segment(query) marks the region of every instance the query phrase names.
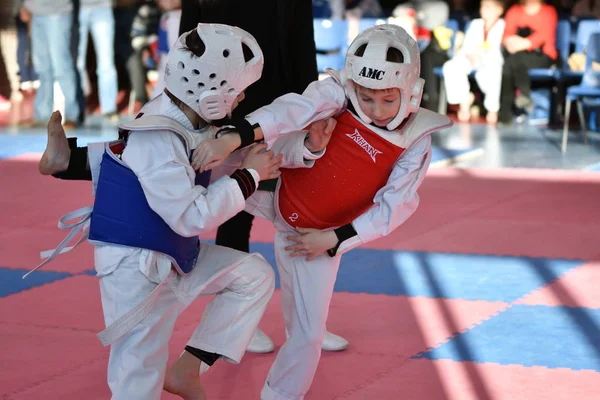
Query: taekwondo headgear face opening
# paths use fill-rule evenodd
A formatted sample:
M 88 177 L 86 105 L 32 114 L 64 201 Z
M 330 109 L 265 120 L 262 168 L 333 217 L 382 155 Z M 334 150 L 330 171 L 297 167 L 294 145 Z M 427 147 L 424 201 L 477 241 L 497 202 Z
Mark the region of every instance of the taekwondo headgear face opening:
M 175 96 L 207 121 L 219 120 L 231 114 L 235 99 L 249 86 L 261 77 L 264 61 L 262 51 L 253 36 L 240 28 L 219 24 L 198 24 L 197 28 L 181 35 L 168 54 L 165 72 L 165 86 Z M 187 37 L 190 35 L 197 35 L 197 37 Z
M 351 44 L 347 53 L 345 66 L 342 71 L 342 79 L 345 85 L 347 95 L 360 118 L 367 123 L 372 123 L 371 119 L 364 113 L 359 104 L 355 84 L 371 89 L 383 89 L 396 88 L 400 89 L 401 103 L 397 116 L 385 126 L 390 130 L 396 129 L 409 114 L 417 111 L 419 107 L 423 90 L 424 80 L 420 78 L 420 58 L 418 46 L 414 39 L 401 27 L 389 24 L 380 24 L 362 31 Z M 388 55 L 391 52 L 401 53 L 403 60 L 400 62 L 390 61 Z

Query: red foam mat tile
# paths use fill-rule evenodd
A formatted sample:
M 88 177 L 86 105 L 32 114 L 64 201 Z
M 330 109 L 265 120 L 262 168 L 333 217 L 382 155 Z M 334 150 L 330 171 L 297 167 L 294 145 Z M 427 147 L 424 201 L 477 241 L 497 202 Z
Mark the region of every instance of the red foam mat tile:
M 0 333 L 0 340 L 2 344 L 2 359 L 3 371 L 0 375 L 0 395 L 6 395 L 10 398 L 19 399 L 23 398 L 19 393 L 23 391 L 39 388 L 59 377 L 72 374 L 87 364 L 99 358 L 108 357 L 108 350 L 104 349 L 93 333 L 56 328 L 48 328 L 37 326 L 29 326 L 17 324 L 3 323 Z M 61 398 L 54 397 L 44 390 L 46 394 L 37 398 Z M 79 386 L 80 382 L 72 381 L 70 386 Z
M 445 341 L 456 332 L 465 330 L 496 314 L 507 307 L 506 303 L 496 302 L 438 299 L 414 297 L 360 294 L 339 292 L 334 294 L 328 318 L 328 331 L 344 336 L 350 343 L 349 352 L 369 354 L 374 357 L 385 356 L 409 357 Z M 278 349 L 284 342 L 284 325 L 281 313 L 281 292 L 277 290 L 270 302 L 260 325 L 265 332 L 272 337 Z M 203 309 L 210 298 L 202 298 L 185 311 L 176 325 L 177 337 L 181 337 L 181 345 L 183 346 L 200 320 Z
M 19 228 L 4 234 L 0 233 L 0 266 L 31 270 L 42 262 L 39 252 L 54 249 L 65 238 L 68 233 L 57 228 Z M 41 270 L 76 273 L 94 269 L 93 247 L 85 240 L 75 249 L 59 256 L 55 260 L 44 266 Z M 72 243 L 79 238 L 77 237 Z
M 30 289 L 1 299 L 2 308 L 2 321 L 6 323 L 15 324 L 22 326 L 54 327 L 86 332 L 93 335 L 105 328 L 101 305 L 98 279 L 93 276 L 83 275 L 81 276 L 69 277 L 62 280 Z M 64 342 L 65 347 L 68 348 L 68 342 Z
M 420 236 L 403 241 L 399 247 L 408 250 L 450 252 L 476 254 L 538 257 L 576 259 L 593 259 L 600 255 L 597 240 L 600 235 L 600 225 L 596 225 L 584 223 L 555 223 L 551 221 L 524 221 L 508 218 L 494 220 L 481 218 L 474 216 L 464 218 L 438 227 Z M 386 241 L 389 246 L 393 240 L 390 236 Z
M 512 400 L 516 399 L 523 400 L 592 399 L 600 398 L 600 386 L 596 384 L 600 379 L 600 373 L 589 371 L 574 371 L 566 369 L 550 369 L 542 367 L 525 367 L 512 365 L 508 366 L 495 364 L 478 364 L 471 362 L 458 362 L 447 360 L 411 360 L 401 365 L 390 368 L 372 380 L 357 383 L 345 393 L 333 398 L 354 400 L 365 399 L 385 399 L 460 400 Z
M 600 308 L 600 291 L 597 289 L 600 281 L 600 262 L 590 262 L 567 272 L 564 276 L 547 286 L 533 292 L 516 302 L 518 304 L 537 305 L 560 306 L 594 308 Z

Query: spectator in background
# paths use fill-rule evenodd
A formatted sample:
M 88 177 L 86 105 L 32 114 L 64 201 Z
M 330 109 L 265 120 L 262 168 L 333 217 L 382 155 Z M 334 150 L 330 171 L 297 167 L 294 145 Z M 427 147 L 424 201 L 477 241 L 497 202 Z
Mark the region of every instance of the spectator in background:
M 118 116 L 116 103 L 118 86 L 114 57 L 115 31 L 115 23 L 113 15 L 112 0 L 80 0 L 79 18 L 79 39 L 77 57 L 77 67 L 81 81 L 82 88 L 86 87 L 86 60 L 88 45 L 88 33 L 91 32 L 96 56 L 96 73 L 98 77 L 98 93 L 101 112 L 105 117 L 111 120 L 117 120 Z M 89 93 L 89 88 L 83 90 Z
M 469 74 L 475 70 L 475 79 L 479 87 L 485 96 L 484 105 L 487 111 L 486 119 L 489 124 L 496 124 L 498 117 L 503 58 L 501 52 L 501 45 L 504 29 L 504 20 L 500 18 L 504 11 L 503 0 L 482 0 L 480 10 L 481 17 L 473 20 L 466 32 L 463 45 L 453 58 L 444 64 L 443 73 L 447 99 L 449 104 L 459 104 L 458 119 L 463 123 L 471 118 L 470 109 L 475 97 L 470 91 Z
M 531 84 L 528 71 L 534 68 L 548 68 L 557 63 L 557 51 L 555 46 L 556 32 L 558 17 L 554 7 L 544 4 L 542 0 L 521 0 L 520 4 L 516 4 L 509 8 L 505 16 L 505 29 L 502 43 L 504 47 L 504 62 L 502 74 L 499 121 L 504 124 L 511 124 L 513 116 L 513 105 L 521 109 L 530 110 L 534 107 L 531 98 Z M 519 95 L 515 96 L 518 89 Z
M 421 53 L 421 76 L 425 81 L 422 102 L 422 107 L 432 110 L 437 111 L 439 100 L 439 94 L 440 80 L 433 70 L 437 67 L 442 67 L 445 62 L 449 60 L 450 40 L 452 32 L 445 28 L 449 17 L 449 6 L 445 1 L 437 0 L 413 0 L 411 3 L 416 12 L 417 24 L 421 31 L 428 31 L 430 35 L 430 39 L 429 43 Z
M 68 129 L 76 127 L 80 113 L 80 109 L 77 99 L 77 75 L 73 58 L 70 51 L 71 37 L 71 31 L 73 24 L 73 0 L 24 0 L 24 6 L 20 12 L 21 20 L 26 23 L 31 22 L 32 55 L 34 68 L 39 75 L 40 85 L 35 96 L 33 119 L 22 123 L 25 126 L 45 126 L 53 111 L 54 91 L 54 81 L 58 82 L 65 99 L 65 116 L 64 128 Z
M 133 93 L 134 106 L 132 111 L 136 112 L 149 100 L 146 85 L 147 82 L 146 71 L 142 58 L 142 51 L 147 43 L 147 35 L 151 35 L 152 31 L 145 31 L 146 27 L 154 29 L 154 34 L 157 34 L 158 24 L 158 13 L 153 14 L 156 18 L 153 25 L 145 23 L 146 19 L 145 15 L 149 9 L 147 6 L 155 7 L 154 0 L 117 0 L 114 11 L 115 21 L 115 58 L 116 62 L 125 66 L 131 89 Z M 135 44 L 137 49 L 134 49 L 134 38 L 138 38 Z
M 31 45 L 29 24 L 22 21 L 20 14 L 20 10 L 22 6 L 22 0 L 13 0 L 13 12 L 17 36 L 17 60 L 19 71 L 20 85 L 20 89 L 26 92 L 30 92 L 39 85 L 38 77 L 33 67 L 31 52 Z
M 158 79 L 154 87 L 153 96 L 160 94 L 164 88 L 164 73 L 167 55 L 172 45 L 179 38 L 179 28 L 181 17 L 181 0 L 156 0 L 162 14 L 159 21 L 158 38 L 158 42 L 156 59 Z

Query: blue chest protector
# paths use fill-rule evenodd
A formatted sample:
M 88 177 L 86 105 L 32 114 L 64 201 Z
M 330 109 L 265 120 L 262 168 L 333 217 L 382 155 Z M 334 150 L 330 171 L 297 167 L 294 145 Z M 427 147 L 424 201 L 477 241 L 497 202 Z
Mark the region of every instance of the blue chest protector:
M 89 240 L 150 250 L 159 252 L 169 257 L 179 274 L 184 275 L 190 272 L 195 266 L 200 250 L 200 242 L 198 237 L 184 237 L 174 232 L 162 218 L 150 208 L 140 183 L 134 172 L 114 158 L 106 151 L 102 159 L 95 200 L 90 222 Z M 195 184 L 207 187 L 210 179 L 210 170 L 196 175 Z

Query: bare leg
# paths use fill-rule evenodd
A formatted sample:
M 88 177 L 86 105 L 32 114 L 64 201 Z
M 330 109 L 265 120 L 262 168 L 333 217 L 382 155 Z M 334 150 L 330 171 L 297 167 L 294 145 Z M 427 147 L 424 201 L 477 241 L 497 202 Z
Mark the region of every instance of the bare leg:
M 207 400 L 206 394 L 200 382 L 199 376 L 201 360 L 185 350 L 177 361 L 172 365 L 168 367 L 165 375 L 164 388 L 167 392 L 180 396 L 185 400 Z
M 42 175 L 49 175 L 62 172 L 68 169 L 70 156 L 71 151 L 70 151 L 66 135 L 61 123 L 62 117 L 59 111 L 55 111 L 51 116 L 47 126 L 48 136 L 48 141 L 47 146 L 38 165 L 39 171 Z

